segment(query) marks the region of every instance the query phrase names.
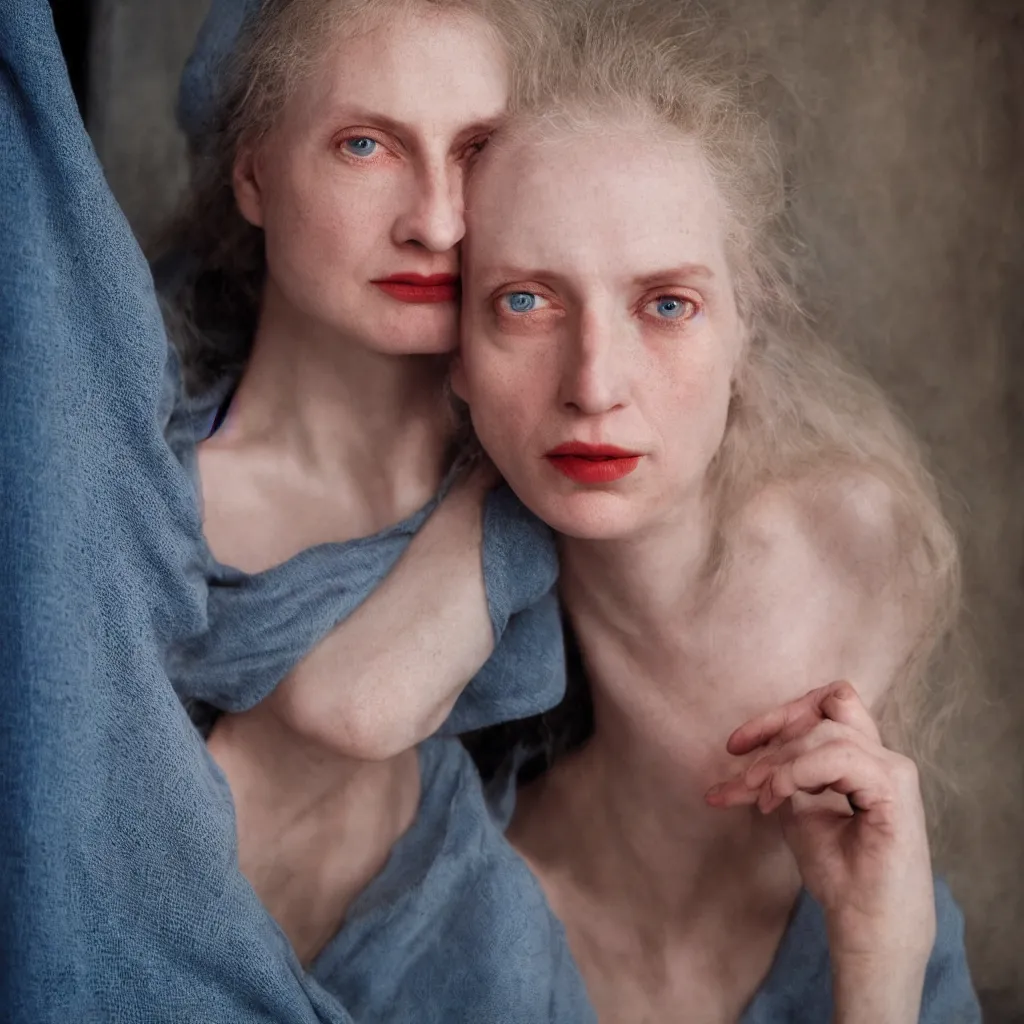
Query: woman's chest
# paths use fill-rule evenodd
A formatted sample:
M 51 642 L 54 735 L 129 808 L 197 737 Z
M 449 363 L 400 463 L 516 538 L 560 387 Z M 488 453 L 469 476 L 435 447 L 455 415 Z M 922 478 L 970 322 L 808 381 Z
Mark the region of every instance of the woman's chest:
M 202 492 L 203 529 L 210 551 L 221 564 L 232 566 L 252 575 L 284 563 L 303 551 L 321 544 L 342 542 L 376 533 L 381 526 L 346 488 L 326 484 L 253 455 L 203 446 L 198 451 L 198 470 Z
M 642 936 L 603 919 L 572 896 L 550 891 L 548 897 L 564 926 L 569 949 L 584 980 L 589 998 L 601 1024 L 738 1024 L 768 974 L 785 928 L 785 920 L 748 927 L 734 925 L 723 917 L 669 934 L 665 929 L 660 937 L 654 928 Z

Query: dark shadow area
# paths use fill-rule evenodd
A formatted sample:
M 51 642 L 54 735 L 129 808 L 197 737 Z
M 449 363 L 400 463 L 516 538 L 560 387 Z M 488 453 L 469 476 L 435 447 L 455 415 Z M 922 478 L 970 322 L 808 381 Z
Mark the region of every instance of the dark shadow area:
M 84 120 L 87 114 L 89 41 L 92 24 L 92 0 L 49 0 L 56 29 L 80 112 Z

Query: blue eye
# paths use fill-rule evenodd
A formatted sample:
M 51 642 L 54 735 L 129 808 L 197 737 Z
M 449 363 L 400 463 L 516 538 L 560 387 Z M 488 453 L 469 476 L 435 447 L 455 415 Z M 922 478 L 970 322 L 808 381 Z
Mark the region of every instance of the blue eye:
M 367 157 L 373 155 L 378 145 L 376 141 L 368 137 L 356 137 L 345 140 L 343 144 L 349 153 L 356 156 L 363 157 Z
M 689 310 L 693 310 L 694 304 L 688 300 L 674 295 L 666 295 L 660 297 L 648 304 L 648 309 L 653 308 L 654 315 L 664 319 L 672 320 L 684 317 Z
M 506 294 L 500 298 L 506 308 L 515 313 L 526 313 L 534 311 L 546 305 L 547 301 L 535 293 L 521 291 Z

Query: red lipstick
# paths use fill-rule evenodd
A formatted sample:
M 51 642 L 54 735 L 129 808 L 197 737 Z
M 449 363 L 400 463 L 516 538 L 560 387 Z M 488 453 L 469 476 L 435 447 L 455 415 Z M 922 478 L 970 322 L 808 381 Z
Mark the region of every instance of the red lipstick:
M 575 482 L 583 484 L 601 484 L 616 481 L 632 473 L 637 467 L 643 455 L 608 445 L 592 445 L 579 442 L 568 442 L 548 451 L 545 456 L 554 468 Z
M 458 295 L 459 278 L 455 275 L 447 274 L 423 275 L 411 273 L 401 273 L 371 282 L 393 298 L 402 302 L 418 304 L 429 304 L 455 301 Z

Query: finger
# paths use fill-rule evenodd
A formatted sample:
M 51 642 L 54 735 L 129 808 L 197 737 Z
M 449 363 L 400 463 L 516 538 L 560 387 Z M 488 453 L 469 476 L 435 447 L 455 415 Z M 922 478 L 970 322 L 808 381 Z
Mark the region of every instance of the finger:
M 726 794 L 726 799 L 735 791 L 738 795 L 745 789 L 754 792 L 759 791 L 775 768 L 788 761 L 792 761 L 818 747 L 841 740 L 848 740 L 859 745 L 869 754 L 890 754 L 880 743 L 870 739 L 854 728 L 831 720 L 823 720 L 802 736 L 786 743 L 781 743 L 777 740 L 764 749 L 760 757 L 730 779 L 713 788 L 715 794 Z M 749 794 L 744 802 L 753 802 L 753 796 Z
M 879 736 L 877 726 L 852 685 L 845 681 L 838 681 L 814 690 L 798 699 L 750 720 L 733 732 L 726 743 L 729 754 L 741 756 L 774 741 L 784 743 L 807 733 L 823 720 L 837 721 L 858 730 L 868 737 L 877 740 Z
M 771 813 L 799 792 L 813 793 L 828 789 L 843 794 L 858 811 L 868 814 L 883 805 L 891 807 L 898 792 L 885 758 L 866 751 L 857 743 L 850 740 L 836 740 L 776 766 L 760 788 L 757 805 L 763 813 Z
M 705 797 L 712 806 L 727 807 L 756 805 L 767 814 L 799 791 L 814 795 L 833 788 L 849 797 L 855 791 L 839 788 L 833 775 L 840 757 L 849 759 L 853 751 L 857 756 L 851 760 L 855 769 L 860 768 L 860 775 L 842 777 L 849 783 L 863 777 L 875 777 L 871 765 L 887 765 L 891 754 L 880 746 L 871 744 L 855 730 L 829 722 L 810 735 L 792 742 L 770 756 L 766 757 L 735 778 L 712 788 Z M 826 751 L 832 771 L 825 771 L 819 778 L 810 773 L 805 777 L 799 773 L 807 771 L 807 766 L 817 764 L 815 757 L 822 751 Z M 854 794 L 852 798 L 858 809 L 868 809 Z
M 773 769 L 782 764 L 791 761 L 825 744 L 842 740 L 848 740 L 859 745 L 868 753 L 877 753 L 884 749 L 880 743 L 870 740 L 854 727 L 828 719 L 821 721 L 802 736 L 787 742 L 774 741 L 755 762 L 741 774 L 747 787 L 756 788 L 761 787 Z

